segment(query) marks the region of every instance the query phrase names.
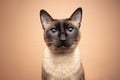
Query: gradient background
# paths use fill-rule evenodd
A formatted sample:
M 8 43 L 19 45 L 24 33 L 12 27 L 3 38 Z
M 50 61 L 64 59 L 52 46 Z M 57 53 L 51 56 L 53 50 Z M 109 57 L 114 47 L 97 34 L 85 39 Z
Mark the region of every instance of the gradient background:
M 76 8 L 81 7 L 83 8 L 83 16 L 81 28 L 80 27 L 81 35 L 80 48 L 81 56 L 85 70 L 86 80 L 120 80 L 120 0 L 0 0 L 0 80 L 41 80 L 41 72 L 42 56 L 45 46 L 43 38 L 43 32 L 39 18 L 39 11 L 40 9 L 44 9 L 48 11 L 54 18 L 65 18 L 70 16 Z

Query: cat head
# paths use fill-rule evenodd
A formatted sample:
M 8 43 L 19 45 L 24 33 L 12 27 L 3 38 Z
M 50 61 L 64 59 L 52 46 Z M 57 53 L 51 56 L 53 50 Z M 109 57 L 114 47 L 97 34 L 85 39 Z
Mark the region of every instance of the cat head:
M 50 51 L 55 52 L 63 52 L 61 53 L 73 51 L 76 47 L 80 39 L 80 34 L 79 30 L 82 18 L 82 8 L 77 8 L 69 18 L 63 19 L 53 19 L 50 15 L 49 13 L 42 9 L 40 12 L 40 18 L 43 30 L 44 30 L 44 39 L 47 45 L 50 50 Z

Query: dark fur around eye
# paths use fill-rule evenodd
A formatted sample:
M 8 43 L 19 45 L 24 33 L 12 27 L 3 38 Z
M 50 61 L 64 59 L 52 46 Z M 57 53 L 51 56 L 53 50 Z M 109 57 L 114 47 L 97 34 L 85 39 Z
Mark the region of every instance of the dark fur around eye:
M 69 27 L 67 30 L 70 32 L 72 32 L 74 28 L 73 27 Z
M 49 30 L 53 33 L 56 33 L 57 31 L 57 29 L 56 28 L 52 28 Z

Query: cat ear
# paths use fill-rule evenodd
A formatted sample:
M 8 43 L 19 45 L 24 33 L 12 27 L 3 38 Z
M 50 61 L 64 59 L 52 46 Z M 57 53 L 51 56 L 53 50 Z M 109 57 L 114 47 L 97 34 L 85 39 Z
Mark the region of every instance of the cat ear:
M 40 9 L 40 18 L 43 29 L 47 28 L 47 24 L 53 20 L 53 19 L 46 11 L 42 9 L 41 11 Z
M 69 19 L 73 21 L 75 24 L 79 26 L 81 22 L 82 18 L 82 8 L 77 8 L 70 17 Z

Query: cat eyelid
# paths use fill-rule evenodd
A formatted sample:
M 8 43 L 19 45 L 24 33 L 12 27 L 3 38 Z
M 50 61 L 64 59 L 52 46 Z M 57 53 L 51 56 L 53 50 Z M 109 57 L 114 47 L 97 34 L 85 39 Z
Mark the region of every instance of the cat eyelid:
M 50 30 L 52 33 L 56 33 L 57 31 L 57 29 L 55 28 L 50 28 Z

